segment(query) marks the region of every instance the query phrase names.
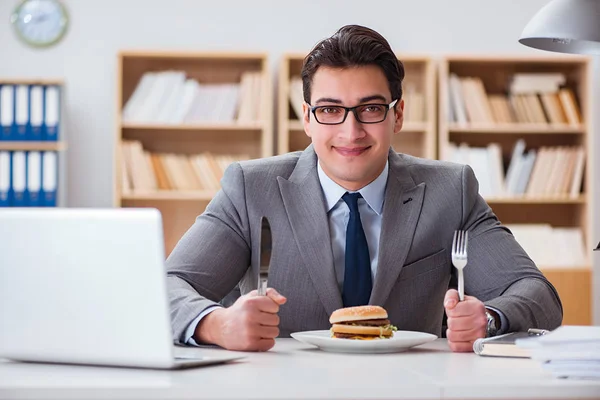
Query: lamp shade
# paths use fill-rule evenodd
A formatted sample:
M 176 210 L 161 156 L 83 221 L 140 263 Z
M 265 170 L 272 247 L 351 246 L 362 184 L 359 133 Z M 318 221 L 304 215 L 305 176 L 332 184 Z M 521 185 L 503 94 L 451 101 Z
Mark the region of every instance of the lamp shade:
M 600 0 L 552 0 L 533 17 L 525 27 L 519 40 L 521 44 L 538 49 L 556 52 L 581 54 L 600 55 Z

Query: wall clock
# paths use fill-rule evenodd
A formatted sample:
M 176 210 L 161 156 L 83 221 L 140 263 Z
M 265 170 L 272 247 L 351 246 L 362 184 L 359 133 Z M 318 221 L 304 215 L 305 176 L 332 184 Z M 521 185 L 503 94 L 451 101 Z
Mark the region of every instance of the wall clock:
M 58 0 L 23 0 L 16 8 L 10 19 L 13 26 L 19 38 L 27 44 L 34 47 L 47 47 L 58 43 L 64 35 L 68 27 L 69 19 L 66 9 L 62 3 Z

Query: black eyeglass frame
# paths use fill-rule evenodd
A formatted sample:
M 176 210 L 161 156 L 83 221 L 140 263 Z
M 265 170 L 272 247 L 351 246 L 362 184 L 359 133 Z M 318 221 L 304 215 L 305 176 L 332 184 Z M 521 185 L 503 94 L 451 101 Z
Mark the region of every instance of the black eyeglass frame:
M 374 124 L 383 122 L 387 117 L 389 110 L 395 106 L 399 99 L 394 99 L 391 103 L 387 104 L 377 103 L 372 103 L 362 104 L 352 107 L 347 107 L 339 105 L 334 105 L 312 106 L 308 103 L 309 109 L 314 116 L 316 121 L 320 124 L 325 125 L 336 125 L 343 124 L 347 117 L 349 112 L 352 111 L 357 121 L 363 124 Z M 330 108 L 333 107 L 345 109 L 345 113 L 342 120 L 339 122 L 331 123 L 327 123 L 319 121 L 316 115 L 316 110 L 323 108 Z M 385 113 L 382 119 L 378 121 L 372 122 L 365 122 L 361 120 L 357 113 L 357 109 L 363 107 L 367 107 L 370 106 L 381 106 L 385 107 Z

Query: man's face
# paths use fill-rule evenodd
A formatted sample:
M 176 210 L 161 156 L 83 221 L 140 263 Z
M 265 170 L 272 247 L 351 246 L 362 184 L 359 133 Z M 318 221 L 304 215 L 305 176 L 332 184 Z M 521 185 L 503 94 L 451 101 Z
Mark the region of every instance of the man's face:
M 403 118 L 403 100 L 396 103 L 396 110 L 391 108 L 382 122 L 370 124 L 361 123 L 355 117 L 354 113 L 349 112 L 344 123 L 336 125 L 321 125 L 305 103 L 304 105 L 304 130 L 311 139 L 322 168 L 331 179 L 347 190 L 357 190 L 369 184 L 382 172 L 385 166 L 393 135 L 401 130 Z M 392 100 L 387 80 L 382 70 L 376 66 L 361 66 L 343 69 L 324 67 L 320 67 L 313 77 L 310 102 L 312 106 L 338 106 L 353 107 L 358 105 L 381 104 L 390 104 Z M 324 108 L 320 120 L 329 118 L 334 109 Z M 367 118 L 374 108 L 364 108 L 362 114 Z

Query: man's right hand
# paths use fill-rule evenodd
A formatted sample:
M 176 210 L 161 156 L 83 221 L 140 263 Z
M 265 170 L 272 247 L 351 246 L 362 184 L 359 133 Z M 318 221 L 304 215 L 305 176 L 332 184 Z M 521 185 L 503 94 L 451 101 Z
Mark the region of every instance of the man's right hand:
M 279 306 L 285 303 L 287 299 L 272 288 L 268 288 L 266 296 L 258 296 L 255 290 L 241 297 L 229 308 L 216 309 L 202 319 L 196 328 L 194 335 L 195 340 L 200 343 L 209 343 L 216 344 L 228 350 L 247 351 L 267 351 L 275 345 L 275 339 L 279 334 L 279 315 L 278 317 Z

